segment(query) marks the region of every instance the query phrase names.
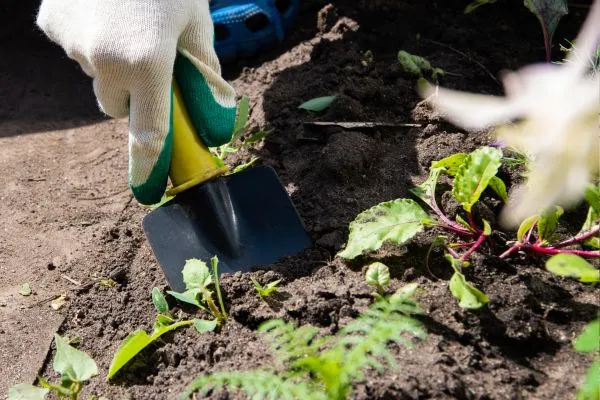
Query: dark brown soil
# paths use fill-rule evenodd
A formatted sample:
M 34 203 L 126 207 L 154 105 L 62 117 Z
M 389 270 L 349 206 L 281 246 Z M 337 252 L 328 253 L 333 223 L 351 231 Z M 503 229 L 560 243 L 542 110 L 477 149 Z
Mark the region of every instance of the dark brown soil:
M 500 95 L 501 88 L 495 78 L 503 71 L 545 58 L 538 21 L 519 3 L 498 2 L 467 16 L 461 14 L 466 2 L 343 1 L 327 2 L 306 0 L 297 24 L 285 42 L 254 59 L 224 67 L 226 76 L 240 93 L 250 97 L 252 130 L 273 129 L 264 142 L 234 154 L 228 161 L 237 164 L 256 154 L 264 164 L 273 165 L 290 193 L 316 245 L 308 251 L 252 274 L 263 283 L 281 278 L 281 295 L 267 303 L 258 299 L 247 274 L 225 275 L 222 283 L 231 320 L 221 332 L 199 335 L 192 327 L 171 333 L 145 351 L 109 384 L 104 380 L 110 361 L 121 340 L 134 329 L 151 329 L 155 314 L 149 295 L 152 287 L 167 288 L 139 224 L 147 210 L 136 205 L 124 191 L 126 160 L 126 121 L 114 121 L 83 128 L 83 144 L 89 153 L 80 154 L 81 163 L 55 173 L 69 174 L 71 185 L 96 188 L 68 201 L 67 212 L 51 211 L 56 205 L 66 203 L 52 195 L 44 199 L 47 217 L 34 221 L 44 229 L 60 218 L 81 244 L 60 266 L 60 272 L 80 281 L 112 274 L 117 284 L 111 288 L 95 285 L 84 291 L 74 291 L 60 333 L 84 338 L 80 347 L 96 360 L 102 373 L 84 389 L 85 394 L 102 395 L 111 399 L 173 399 L 197 375 L 226 370 L 244 370 L 272 363 L 268 346 L 255 331 L 261 322 L 277 317 L 320 327 L 324 333 L 333 333 L 370 304 L 372 292 L 363 281 L 364 258 L 348 264 L 334 257 L 347 239 L 348 225 L 358 213 L 379 202 L 409 196 L 409 189 L 424 178 L 430 162 L 458 151 L 469 151 L 490 141 L 487 135 L 470 135 L 450 125 L 422 103 L 416 93 L 414 78 L 405 75 L 397 65 L 396 54 L 401 49 L 424 56 L 435 66 L 450 72 L 440 81 L 444 86 Z M 412 349 L 390 348 L 399 366 L 381 375 L 369 370 L 364 381 L 356 382 L 352 399 L 572 399 L 590 359 L 574 352 L 570 343 L 582 326 L 594 317 L 600 304 L 598 288 L 554 277 L 543 269 L 543 259 L 503 261 L 493 256 L 475 256 L 466 277 L 491 297 L 489 307 L 476 313 L 460 309 L 448 290 L 449 267 L 434 253 L 429 271 L 424 264 L 429 238 L 425 235 L 406 247 L 385 246 L 378 254 L 391 268 L 394 289 L 408 282 L 418 282 L 423 291 L 419 299 L 426 314 L 421 318 L 428 331 L 427 339 Z M 382 122 L 393 124 L 419 124 L 412 127 L 400 126 L 350 130 L 311 128 L 303 124 L 316 121 Z M 587 10 L 575 7 L 561 23 L 555 39 L 572 39 Z M 317 96 L 337 94 L 332 107 L 319 116 L 296 108 L 300 103 Z M 43 376 L 55 380 L 49 353 Z M 39 130 L 20 123 L 21 128 L 0 137 Z M 30 208 L 28 201 L 7 197 L 14 207 Z M 41 183 L 46 191 L 60 186 L 60 179 Z M 102 211 L 84 207 L 94 196 Z M 237 394 L 212 396 L 216 399 L 244 398 Z M 39 151 L 49 155 L 54 151 L 49 143 Z M 95 155 L 92 150 L 102 143 L 108 148 Z M 92 112 L 85 124 L 102 119 Z M 367 49 L 373 53 L 372 63 L 365 60 Z M 34 160 L 33 168 L 46 165 Z

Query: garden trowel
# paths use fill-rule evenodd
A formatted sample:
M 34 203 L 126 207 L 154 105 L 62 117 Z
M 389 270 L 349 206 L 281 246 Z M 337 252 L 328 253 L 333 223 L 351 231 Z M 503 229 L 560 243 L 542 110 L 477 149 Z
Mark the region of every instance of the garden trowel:
M 166 194 L 175 197 L 151 212 L 144 218 L 143 228 L 156 257 L 172 290 L 185 291 L 182 272 L 186 260 L 196 258 L 208 262 L 214 255 L 219 258 L 219 272 L 249 271 L 253 266 L 270 264 L 285 256 L 289 256 L 309 247 L 312 243 L 292 202 L 273 169 L 266 166 L 251 167 L 234 174 L 226 175 L 228 169 L 219 165 L 194 130 L 176 85 L 174 85 L 173 108 L 173 148 L 169 175 L 173 186 Z

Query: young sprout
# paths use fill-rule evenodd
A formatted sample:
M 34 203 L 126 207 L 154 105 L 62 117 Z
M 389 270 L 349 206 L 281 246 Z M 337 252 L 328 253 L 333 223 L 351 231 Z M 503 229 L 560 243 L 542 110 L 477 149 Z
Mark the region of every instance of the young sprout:
M 268 283 L 263 287 L 254 277 L 250 277 L 251 280 L 256 290 L 259 297 L 263 300 L 272 295 L 278 292 L 278 285 L 282 280 L 278 280 Z
M 384 292 L 384 288 L 389 284 L 390 280 L 390 276 L 388 267 L 384 264 L 380 262 L 374 262 L 368 266 L 365 278 L 367 284 L 376 288 L 376 292 L 374 295 L 377 301 L 379 301 L 383 298 Z

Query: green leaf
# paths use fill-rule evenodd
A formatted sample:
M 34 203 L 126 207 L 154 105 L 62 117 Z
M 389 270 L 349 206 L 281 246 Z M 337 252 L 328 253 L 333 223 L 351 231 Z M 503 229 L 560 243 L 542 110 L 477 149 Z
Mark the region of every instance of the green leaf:
M 525 219 L 520 225 L 518 229 L 517 236 L 518 241 L 523 241 L 528 232 L 530 231 L 537 222 L 540 217 L 539 215 L 534 215 Z
M 93 359 L 91 358 L 85 353 L 69 345 L 67 341 L 56 333 L 54 337 L 56 345 L 56 353 L 53 366 L 55 371 L 64 377 L 68 377 L 72 382 L 83 382 L 98 374 L 97 366 Z
M 596 212 L 600 213 L 600 185 L 589 184 L 586 189 L 585 194 L 585 198 L 588 203 Z
M 600 224 L 600 211 L 596 211 L 593 207 L 589 207 L 586 219 L 578 235 L 580 235 L 585 233 L 596 227 Z M 600 236 L 597 235 L 584 241 L 583 244 L 596 249 L 600 249 Z
M 461 216 L 457 214 L 455 218 L 456 222 L 457 222 L 470 231 L 473 231 L 473 229 L 467 221 Z
M 428 215 L 415 201 L 408 199 L 398 199 L 381 203 L 359 214 L 355 220 L 350 223 L 350 232 L 347 247 L 338 255 L 347 259 L 352 259 L 364 252 L 379 249 L 384 242 L 390 241 L 396 244 L 402 244 L 407 242 L 419 232 L 423 230 L 423 221 L 428 220 Z
M 21 290 L 18 292 L 23 296 L 30 296 L 32 291 L 31 292 L 30 284 L 28 283 L 24 283 L 22 286 Z
M 160 290 L 156 287 L 155 286 L 152 290 L 151 295 L 153 304 L 156 309 L 159 313 L 168 313 L 169 311 L 169 307 L 167 302 L 164 296 Z
M 574 345 L 575 351 L 583 353 L 596 352 L 600 351 L 600 317 L 585 326 L 583 331 L 576 339 Z
M 194 319 L 193 322 L 194 326 L 199 333 L 205 333 L 214 331 L 216 329 L 218 322 L 217 320 L 212 320 Z
M 555 31 L 559 21 L 564 15 L 568 14 L 568 9 L 566 0 L 524 0 L 524 5 L 534 14 L 535 14 L 547 35 L 548 43 L 551 43 L 553 35 Z
M 403 50 L 399 50 L 397 57 L 398 61 L 403 71 L 415 77 L 423 78 L 425 75 L 429 75 L 434 80 L 436 80 L 438 75 L 443 75 L 446 73 L 441 69 L 437 68 L 433 68 L 428 60 L 419 56 L 411 54 Z
M 437 168 L 444 168 L 447 175 L 451 176 L 455 176 L 469 155 L 465 153 L 456 153 L 449 156 L 438 161 L 434 161 L 431 166 L 430 169 Z
M 330 107 L 330 106 L 337 96 L 333 95 L 334 96 L 325 96 L 312 99 L 305 102 L 298 107 L 301 109 L 316 112 L 320 112 Z
M 583 258 L 574 254 L 566 254 L 558 254 L 553 256 L 546 261 L 546 269 L 559 276 L 576 278 L 585 283 L 600 282 L 600 270 L 595 268 Z
M 168 326 L 176 322 L 174 319 L 169 316 L 162 314 L 158 314 L 155 319 L 155 322 L 153 326 L 154 330 L 157 330 L 164 326 Z
M 181 293 L 172 291 L 167 291 L 168 294 L 172 296 L 176 299 L 182 302 L 194 305 L 202 309 L 207 309 L 199 302 L 199 298 L 201 293 L 201 289 L 195 288 L 196 289 L 191 289 Z
M 185 261 L 186 262 L 182 272 L 184 281 L 187 289 L 201 288 L 205 288 L 212 283 L 212 277 L 208 267 L 206 263 L 198 259 L 190 259 Z
M 547 244 L 551 241 L 558 226 L 558 220 L 564 211 L 561 207 L 555 206 L 555 210 L 549 210 L 545 212 L 540 216 L 537 227 L 538 235 L 540 240 L 542 240 L 542 243 Z
M 108 371 L 107 380 L 111 379 L 112 377 L 142 350 L 153 342 L 162 335 L 177 328 L 193 324 L 193 321 L 181 321 L 171 325 L 162 327 L 149 335 L 144 330 L 136 330 L 128 335 L 121 344 L 113 358 Z
M 484 235 L 489 236 L 492 234 L 492 229 L 490 224 L 487 220 L 483 219 L 484 228 L 483 233 Z
M 496 3 L 495 2 L 498 0 L 475 0 L 466 7 L 464 11 L 464 14 L 469 14 L 473 12 L 476 9 L 483 5 Z
M 502 201 L 506 203 L 508 200 L 507 188 L 503 180 L 496 176 L 495 176 L 490 179 L 489 183 L 489 187 L 499 196 Z
M 9 389 L 8 394 L 8 400 L 44 400 L 46 395 L 49 393 L 49 389 L 44 388 L 40 388 L 30 384 L 16 384 Z
M 459 307 L 466 309 L 479 309 L 489 302 L 489 300 L 487 296 L 468 282 L 462 273 L 455 271 L 449 283 L 449 288 L 452 294 L 459 302 Z
M 281 281 L 282 280 L 278 280 L 271 282 L 270 282 L 265 286 L 263 287 L 254 277 L 250 277 L 251 280 L 259 296 L 260 297 L 264 299 L 273 294 L 277 292 L 278 289 L 277 286 Z
M 409 191 L 419 198 L 428 205 L 432 208 L 435 198 L 435 194 L 437 182 L 442 171 L 445 169 L 441 167 L 432 167 L 430 170 L 429 177 L 422 183 Z
M 380 262 L 374 262 L 368 266 L 366 274 L 366 283 L 369 285 L 374 286 L 379 288 L 383 288 L 389 284 L 390 280 L 390 275 L 388 267 L 384 264 Z
M 470 153 L 458 172 L 454 180 L 453 191 L 454 196 L 467 212 L 470 212 L 473 205 L 479 198 L 487 186 L 492 177 L 495 176 L 501 164 L 502 152 L 498 149 L 490 147 L 482 147 Z
M 238 140 L 240 135 L 242 135 L 245 130 L 248 121 L 249 113 L 249 99 L 247 96 L 243 96 L 238 104 L 238 108 L 237 117 L 234 124 L 234 133 L 232 137 L 231 142 Z
M 56 384 L 46 381 L 43 377 L 38 377 L 38 382 L 42 387 L 50 390 L 54 392 L 59 398 L 72 397 L 76 394 L 70 387 L 74 383 L 68 379 L 62 379 L 61 384 Z
M 586 373 L 584 381 L 577 394 L 576 400 L 596 400 L 600 399 L 600 379 L 598 378 L 600 375 L 600 359 L 596 359 L 588 369 Z

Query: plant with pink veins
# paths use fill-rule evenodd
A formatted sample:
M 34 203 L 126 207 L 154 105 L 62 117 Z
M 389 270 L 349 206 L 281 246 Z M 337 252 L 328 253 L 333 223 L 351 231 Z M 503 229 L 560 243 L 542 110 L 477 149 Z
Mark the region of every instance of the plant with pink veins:
M 565 63 L 560 65 L 544 64 L 529 65 L 518 71 L 505 74 L 502 79 L 505 90 L 505 97 L 474 94 L 426 85 L 421 94 L 451 122 L 470 131 L 480 131 L 496 126 L 496 135 L 507 145 L 531 156 L 527 184 L 516 190 L 516 194 L 503 212 L 503 221 L 510 226 L 516 226 L 525 218 L 558 204 L 567 207 L 573 205 L 582 198 L 586 185 L 600 173 L 600 73 L 590 71 L 590 59 L 595 53 L 600 37 L 600 0 L 596 0 L 575 42 L 576 50 L 568 55 Z

